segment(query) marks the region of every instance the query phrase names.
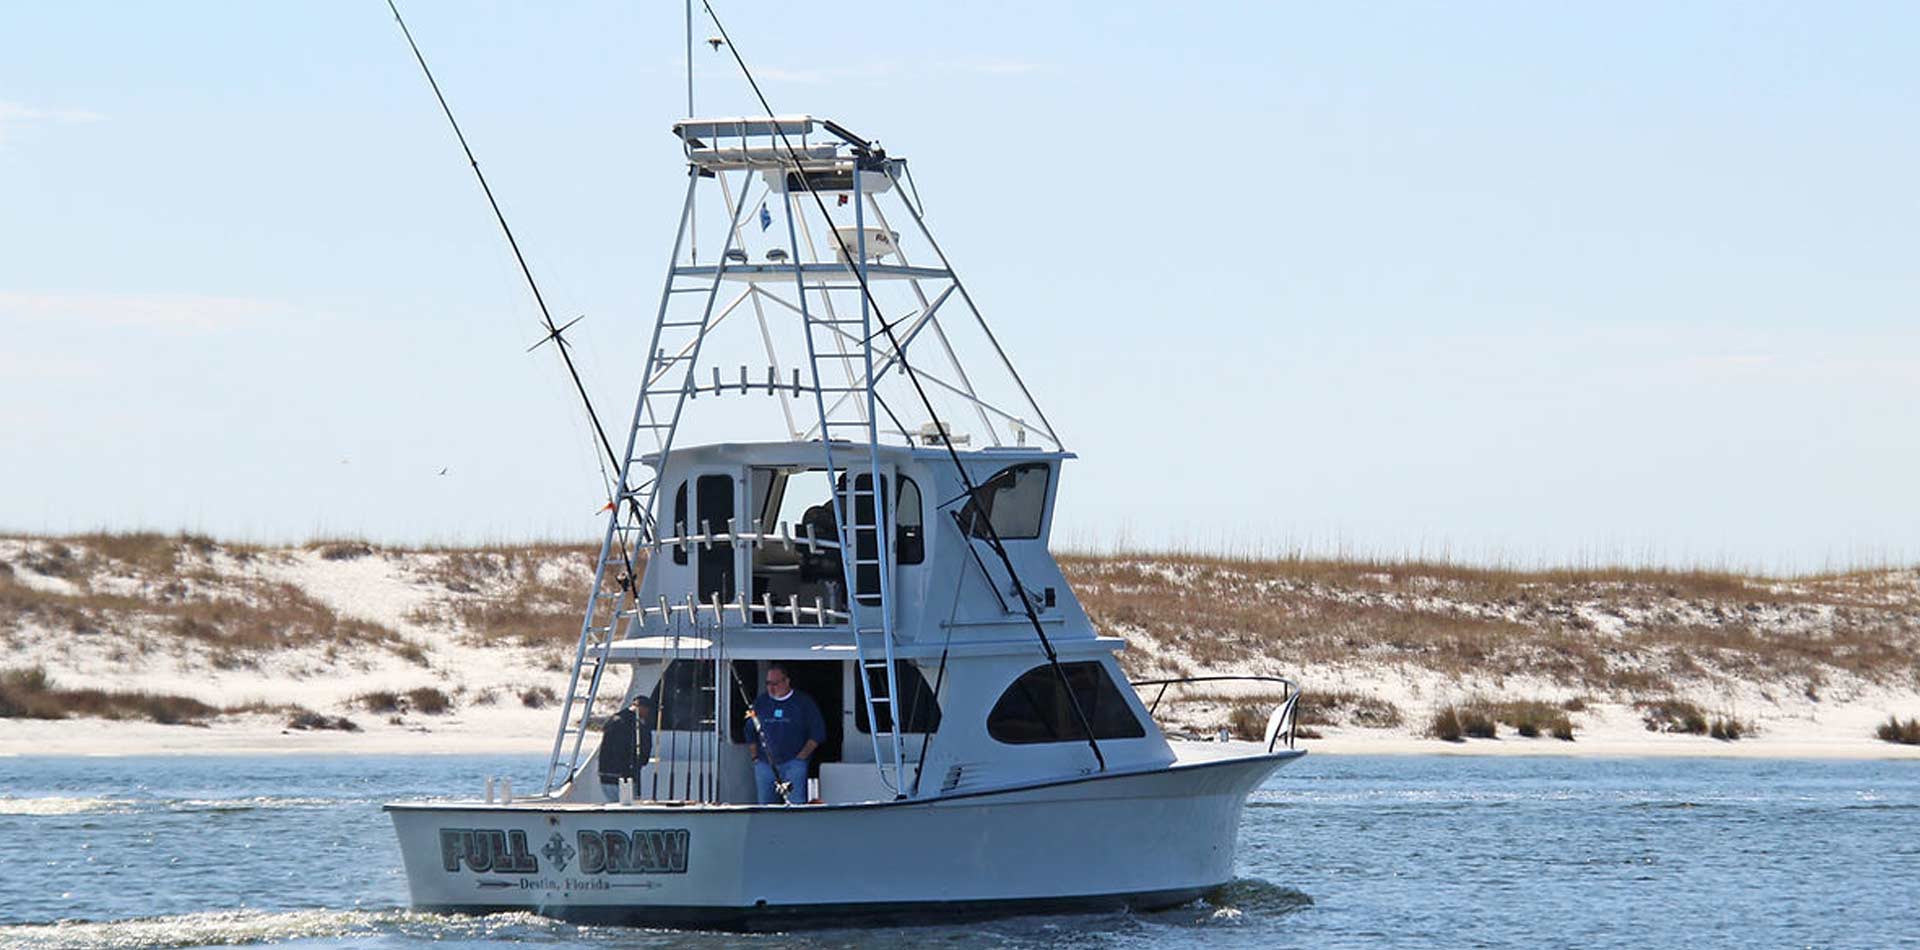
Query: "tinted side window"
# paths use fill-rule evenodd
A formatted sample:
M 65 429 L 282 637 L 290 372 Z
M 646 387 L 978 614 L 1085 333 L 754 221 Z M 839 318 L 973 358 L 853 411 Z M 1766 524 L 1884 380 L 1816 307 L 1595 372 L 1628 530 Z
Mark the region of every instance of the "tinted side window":
M 651 694 L 655 710 L 657 729 L 663 731 L 709 732 L 713 728 L 714 665 L 711 661 L 675 660 L 669 664 Z M 733 661 L 731 673 L 737 682 L 736 691 L 757 682 L 758 669 L 754 661 Z M 736 708 L 730 728 L 732 742 L 748 742 L 739 692 L 735 692 L 732 704 Z
M 1048 466 L 1044 463 L 1026 463 L 1001 470 L 977 488 L 962 510 L 961 521 L 971 536 L 979 538 L 989 538 L 988 525 L 1003 541 L 1039 538 L 1048 488 Z
M 1018 744 L 1085 740 L 1085 736 L 1059 674 L 1051 665 L 1040 665 L 1022 674 L 999 699 L 988 716 L 988 732 L 997 741 Z M 1090 661 L 1060 664 L 1065 677 L 1094 731 L 1095 739 L 1143 738 L 1146 733 L 1101 663 Z
M 902 733 L 934 733 L 939 727 L 941 714 L 933 689 L 916 665 L 905 661 L 895 661 L 895 677 L 898 690 L 898 704 L 903 712 Z M 866 705 L 867 683 L 856 677 L 856 726 L 862 734 L 870 732 Z M 881 730 L 891 729 L 892 713 L 883 704 L 877 711 Z M 883 675 L 880 670 L 869 670 L 867 679 L 879 684 Z
M 727 475 L 702 475 L 696 481 L 697 515 L 700 523 L 695 528 L 696 533 L 703 535 L 732 532 L 734 525 L 734 479 Z M 698 550 L 697 584 L 699 598 L 705 602 L 717 594 L 724 600 L 733 600 L 736 592 L 734 549 L 731 544 L 711 542 L 702 544 Z
M 688 489 L 686 481 L 679 485 L 675 497 L 672 536 L 684 537 L 688 534 L 687 527 L 688 513 Z M 674 563 L 684 565 L 689 562 L 685 544 L 675 544 L 672 553 Z
M 690 660 L 676 660 L 669 664 L 655 688 L 652 697 L 658 717 L 658 728 L 663 731 L 705 731 L 711 728 L 712 708 L 713 667 L 712 663 Z
M 896 533 L 896 563 L 904 565 L 923 563 L 925 549 L 920 490 L 913 480 L 901 475 L 898 480 L 898 505 L 895 513 Z

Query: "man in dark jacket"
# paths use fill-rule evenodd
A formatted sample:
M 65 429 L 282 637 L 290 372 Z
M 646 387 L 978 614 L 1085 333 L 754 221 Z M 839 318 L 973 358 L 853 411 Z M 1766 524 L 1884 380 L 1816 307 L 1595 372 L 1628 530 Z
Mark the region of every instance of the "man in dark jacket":
M 631 704 L 610 718 L 603 729 L 603 739 L 598 758 L 599 776 L 607 801 L 619 801 L 619 781 L 623 778 L 633 779 L 637 786 L 641 767 L 650 762 L 652 750 L 652 705 L 649 696 L 636 696 Z
M 789 805 L 806 803 L 809 758 L 826 738 L 824 718 L 809 695 L 793 689 L 785 667 L 775 664 L 767 668 L 766 689 L 753 703 L 754 722 L 760 738 L 752 747 L 759 803 L 770 804 L 782 801 L 779 783 L 786 783 L 784 799 Z

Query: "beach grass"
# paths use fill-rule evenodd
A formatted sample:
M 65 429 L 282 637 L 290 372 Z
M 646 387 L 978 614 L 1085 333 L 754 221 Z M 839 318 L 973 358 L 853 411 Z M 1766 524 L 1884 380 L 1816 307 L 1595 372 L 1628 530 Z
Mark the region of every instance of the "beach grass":
M 1470 738 L 1494 739 L 1499 737 L 1499 725 L 1505 724 L 1513 728 L 1516 734 L 1525 738 L 1538 738 L 1546 734 L 1565 741 L 1573 741 L 1575 729 L 1565 704 L 1536 699 L 1507 700 L 1475 696 L 1461 702 L 1444 705 L 1435 710 L 1428 723 L 1426 735 L 1446 741 L 1457 742 Z
M 118 720 L 141 719 L 163 724 L 201 724 L 225 710 L 189 697 L 141 691 L 119 691 L 90 688 L 61 689 L 41 667 L 0 671 L 0 718 L 57 719 L 84 717 Z
M 1681 692 L 1717 678 L 1733 678 L 1814 696 L 1830 682 L 1851 678 L 1882 686 L 1908 688 L 1920 683 L 1920 626 L 1910 582 L 1858 571 L 1781 579 L 1712 570 L 1601 566 L 1523 570 L 1422 561 L 1334 560 L 1299 557 L 1259 560 L 1184 554 L 1063 554 L 1061 564 L 1089 614 L 1103 631 L 1150 643 L 1159 667 L 1241 668 L 1265 661 L 1298 671 L 1357 663 L 1379 668 L 1429 671 L 1452 677 L 1529 677 L 1579 695 L 1617 702 Z
M 1888 742 L 1909 745 L 1920 745 L 1920 719 L 1910 718 L 1903 722 L 1896 716 L 1890 716 L 1887 721 L 1877 726 L 1875 734 L 1878 739 Z

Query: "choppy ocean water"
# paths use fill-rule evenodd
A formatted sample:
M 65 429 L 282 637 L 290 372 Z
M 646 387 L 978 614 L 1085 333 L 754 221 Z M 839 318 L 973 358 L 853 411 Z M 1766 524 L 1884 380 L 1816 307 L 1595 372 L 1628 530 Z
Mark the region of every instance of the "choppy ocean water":
M 1238 881 L 1208 901 L 1164 912 L 1022 917 L 984 923 L 747 936 L 573 926 L 519 914 L 465 919 L 412 913 L 383 800 L 476 793 L 485 774 L 536 776 L 543 763 L 528 758 L 0 758 L 0 947 L 130 948 L 270 945 L 317 948 L 488 948 L 513 944 L 627 947 L 1254 947 L 1862 947 L 1920 946 L 1920 763 L 1310 756 L 1276 774 L 1252 799 L 1241 830 Z

